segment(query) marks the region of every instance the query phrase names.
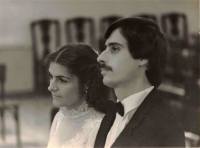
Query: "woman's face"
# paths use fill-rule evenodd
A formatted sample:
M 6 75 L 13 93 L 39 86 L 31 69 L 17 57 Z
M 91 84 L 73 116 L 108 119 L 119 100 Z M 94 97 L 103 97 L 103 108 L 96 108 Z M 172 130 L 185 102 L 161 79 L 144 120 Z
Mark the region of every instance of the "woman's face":
M 48 89 L 51 93 L 53 98 L 53 105 L 57 107 L 65 107 L 68 109 L 76 109 L 82 104 L 85 99 L 86 93 L 80 89 L 79 80 L 75 75 L 71 74 L 70 73 L 68 69 L 62 65 L 54 62 L 51 62 L 49 68 L 50 80 L 50 84 L 48 88 Z

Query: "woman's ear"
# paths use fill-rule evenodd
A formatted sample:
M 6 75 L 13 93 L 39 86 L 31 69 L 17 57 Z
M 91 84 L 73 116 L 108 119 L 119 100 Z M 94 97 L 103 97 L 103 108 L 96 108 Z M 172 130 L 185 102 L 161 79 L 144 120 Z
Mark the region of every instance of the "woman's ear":
M 140 59 L 140 61 L 139 66 L 142 67 L 147 65 L 148 64 L 148 60 L 146 59 Z

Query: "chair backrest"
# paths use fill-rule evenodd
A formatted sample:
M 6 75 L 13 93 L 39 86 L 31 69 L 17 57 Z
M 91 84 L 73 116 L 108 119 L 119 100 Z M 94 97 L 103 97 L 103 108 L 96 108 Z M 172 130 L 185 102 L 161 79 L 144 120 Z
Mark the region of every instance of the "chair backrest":
M 172 13 L 167 13 L 162 15 L 161 18 L 161 24 L 162 30 L 169 42 L 170 48 L 168 63 L 166 68 L 166 72 L 164 72 L 169 74 L 169 78 L 174 84 L 172 85 L 184 85 L 185 81 L 190 74 L 188 69 L 190 57 L 189 55 L 191 51 L 187 50 L 188 44 L 188 24 L 186 15 L 184 13 L 174 12 L 170 12 Z
M 179 13 L 173 12 L 171 13 L 163 14 L 161 17 L 161 23 L 162 29 L 163 31 L 170 40 L 181 41 L 181 44 L 183 44 L 187 43 L 188 33 L 188 27 L 187 18 L 185 14 L 183 13 Z
M 153 21 L 156 23 L 158 23 L 158 21 L 157 16 L 153 14 L 148 14 L 145 13 L 141 14 L 135 16 L 140 17 L 141 17 L 152 20 Z
M 117 20 L 122 18 L 122 16 L 114 15 L 110 15 L 112 16 L 106 16 L 101 18 L 100 21 L 100 30 L 101 36 L 104 36 L 105 31 L 111 23 L 112 23 Z
M 4 89 L 5 85 L 3 84 L 5 84 L 6 74 L 6 66 L 4 64 L 0 64 L 0 87 L 1 85 L 0 90 L 0 102 L 3 103 L 4 101 L 4 93 L 5 95 Z
M 71 18 L 67 20 L 66 19 L 65 26 L 65 31 L 66 35 L 67 43 L 76 42 L 81 42 L 89 44 L 95 47 L 96 43 L 94 42 L 96 41 L 95 34 L 95 27 L 93 18 L 87 17 L 74 17 L 76 18 Z
M 105 50 L 105 43 L 104 34 L 109 25 L 115 21 L 122 18 L 122 16 L 114 15 L 110 15 L 112 16 L 106 16 L 101 18 L 99 26 L 100 26 L 100 33 L 99 44 L 98 42 L 99 46 L 99 51 L 100 53 Z
M 36 92 L 41 92 L 41 93 L 45 92 L 45 89 L 48 93 L 47 89 L 48 85 L 48 74 L 46 71 L 46 70 L 43 65 L 43 61 L 46 56 L 50 53 L 56 50 L 60 45 L 60 24 L 58 20 L 50 19 L 41 19 L 43 20 L 34 21 L 31 23 L 31 27 L 32 45 L 33 54 L 34 64 L 34 79 L 35 85 L 34 83 L 34 88 Z M 52 43 L 54 44 L 53 47 L 49 45 L 52 45 Z M 52 35 L 52 32 L 54 32 L 54 35 Z M 38 35 L 39 33 L 40 35 L 40 36 Z

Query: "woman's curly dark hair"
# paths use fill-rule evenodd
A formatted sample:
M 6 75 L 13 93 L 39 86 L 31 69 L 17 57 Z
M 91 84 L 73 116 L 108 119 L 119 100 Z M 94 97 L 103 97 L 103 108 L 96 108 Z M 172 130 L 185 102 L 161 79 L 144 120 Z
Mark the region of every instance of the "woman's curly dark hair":
M 52 53 L 47 56 L 44 62 L 48 67 L 51 62 L 55 62 L 60 64 L 64 66 L 68 69 L 70 73 L 75 75 L 77 76 L 79 80 L 80 86 L 84 86 L 86 83 L 88 88 L 87 90 L 87 94 L 86 101 L 89 106 L 94 108 L 98 111 L 106 113 L 105 104 L 105 103 L 109 98 L 110 88 L 109 88 L 103 84 L 103 77 L 100 72 L 99 64 L 97 60 L 98 55 L 91 46 L 82 43 L 72 44 L 73 43 L 66 45 L 59 48 L 59 49 Z

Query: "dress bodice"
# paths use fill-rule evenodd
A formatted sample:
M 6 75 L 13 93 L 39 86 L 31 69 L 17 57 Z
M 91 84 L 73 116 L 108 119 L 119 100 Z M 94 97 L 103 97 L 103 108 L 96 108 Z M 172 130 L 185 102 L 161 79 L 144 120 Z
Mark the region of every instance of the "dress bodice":
M 104 114 L 98 112 L 92 108 L 89 108 L 87 104 L 84 102 L 77 110 L 71 109 L 73 110 L 67 110 L 65 107 L 61 107 L 59 111 L 56 115 L 52 124 L 49 141 L 48 144 L 48 148 L 66 148 L 70 147 L 83 148 L 92 148 L 94 144 L 95 138 L 99 128 L 102 119 L 104 115 Z

